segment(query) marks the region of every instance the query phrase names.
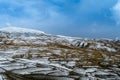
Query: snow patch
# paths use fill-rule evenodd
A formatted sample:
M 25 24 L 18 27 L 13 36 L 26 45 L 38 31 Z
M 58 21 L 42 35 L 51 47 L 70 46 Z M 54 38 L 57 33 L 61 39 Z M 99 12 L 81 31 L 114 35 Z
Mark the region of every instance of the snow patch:
M 6 28 L 1 28 L 0 31 L 2 31 L 12 33 L 18 32 L 19 33 L 27 33 L 25 32 L 34 33 L 43 33 L 44 35 L 44 32 L 37 30 L 30 29 L 17 27 L 4 27 Z

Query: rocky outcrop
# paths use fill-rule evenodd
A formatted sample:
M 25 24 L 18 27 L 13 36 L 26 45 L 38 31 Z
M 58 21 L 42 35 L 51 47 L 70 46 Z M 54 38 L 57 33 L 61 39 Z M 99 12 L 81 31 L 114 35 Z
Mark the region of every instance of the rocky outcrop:
M 0 61 L 0 75 L 1 73 L 0 77 L 2 77 L 2 75 L 7 75 L 7 78 L 11 78 L 12 80 L 16 79 L 15 80 L 44 80 L 42 79 L 47 80 L 84 80 L 88 79 L 95 80 L 102 80 L 100 79 L 113 80 L 111 79 L 119 80 L 120 78 L 119 74 L 117 74 L 116 72 L 120 73 L 119 72 L 118 70 L 117 72 L 117 69 L 113 71 L 113 69 L 103 69 L 99 68 L 92 66 L 94 67 L 88 67 L 90 66 L 85 67 L 77 68 L 79 67 L 70 68 L 62 65 L 58 63 L 51 62 L 46 58 L 47 59 L 41 58 L 40 60 L 38 59 L 36 60 L 32 59 L 34 60 L 30 59 L 32 60 L 24 59 L 17 59 L 19 60 L 8 59 L 2 58 Z M 73 64 L 75 63 L 71 62 L 66 65 L 69 65 Z M 5 79 L 0 79 L 3 80 Z M 74 64 L 73 66 L 75 66 Z
M 89 43 L 87 41 L 81 40 L 73 40 L 71 44 L 74 46 L 82 48 L 85 48 L 89 46 Z

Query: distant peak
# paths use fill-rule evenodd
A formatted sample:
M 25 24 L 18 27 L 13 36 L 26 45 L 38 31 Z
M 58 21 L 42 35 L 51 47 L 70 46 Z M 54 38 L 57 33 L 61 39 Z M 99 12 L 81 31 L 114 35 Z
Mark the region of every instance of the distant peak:
M 13 33 L 15 32 L 22 33 L 28 32 L 33 33 L 45 33 L 42 31 L 36 30 L 27 28 L 15 27 L 14 27 L 8 26 L 10 27 L 5 27 L 0 29 L 0 31 L 8 32 Z

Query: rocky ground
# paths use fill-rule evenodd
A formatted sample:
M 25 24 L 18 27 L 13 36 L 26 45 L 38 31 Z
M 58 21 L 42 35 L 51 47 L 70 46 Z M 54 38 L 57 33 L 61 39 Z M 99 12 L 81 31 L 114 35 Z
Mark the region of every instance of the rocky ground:
M 29 30 L 17 29 L 22 31 L 18 32 L 14 32 L 17 30 L 12 31 L 8 31 L 4 29 L 1 29 L 0 32 L 0 80 L 120 80 L 120 40 L 102 39 L 89 39 L 77 38 L 62 36 L 56 36 L 37 31 Z M 13 28 L 11 29 L 15 29 L 17 28 Z

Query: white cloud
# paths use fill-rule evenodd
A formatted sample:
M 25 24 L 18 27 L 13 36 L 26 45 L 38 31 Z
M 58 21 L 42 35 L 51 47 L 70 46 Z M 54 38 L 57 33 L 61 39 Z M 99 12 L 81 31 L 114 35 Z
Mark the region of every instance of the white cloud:
M 44 0 L 38 0 L 40 1 L 36 0 L 37 1 L 31 0 L 25 0 L 27 1 L 23 0 L 13 0 L 11 1 L 7 0 L 3 0 L 5 1 L 0 1 L 0 3 L 3 3 L 8 5 L 9 6 L 8 9 L 3 10 L 5 11 L 9 10 L 10 11 L 7 15 L 7 13 L 5 14 L 0 14 L 0 27 L 2 27 L 6 25 L 6 22 L 8 22 L 16 26 L 21 26 L 26 27 L 24 26 L 29 27 L 33 27 L 37 26 L 37 27 L 44 24 L 47 18 L 50 18 L 47 16 L 51 16 L 54 17 L 48 13 L 53 13 L 51 12 L 55 11 L 50 8 L 54 6 L 52 6 L 47 3 L 46 4 Z M 23 12 L 18 11 L 20 12 L 18 12 L 20 16 L 20 18 L 18 15 L 16 11 L 16 10 L 18 7 L 22 9 Z M 9 14 L 10 12 L 11 14 L 11 12 L 16 14 L 16 16 L 13 16 Z M 1 6 L 0 9 L 2 8 Z
M 114 5 L 113 10 L 114 17 L 116 21 L 116 24 L 119 25 L 120 25 L 120 0 L 118 0 L 118 2 Z
M 45 1 L 46 0 L 38 0 L 40 1 L 36 0 L 37 1 L 31 0 L 13 0 L 11 1 L 7 0 L 3 0 L 5 1 L 0 1 L 0 3 L 2 2 L 6 3 L 10 5 L 9 7 L 10 11 L 14 12 L 18 6 L 20 8 L 24 11 L 23 12 L 21 15 L 21 12 L 19 12 L 21 16 L 22 15 L 21 17 L 15 16 L 15 17 L 8 14 L 3 14 L 1 15 L 0 13 L 0 18 L 1 16 L 0 21 L 1 21 L 0 23 L 0 27 L 6 26 L 6 24 L 7 22 L 13 25 L 13 26 L 24 27 L 33 28 L 37 28 L 45 30 L 46 28 L 46 31 L 54 28 L 52 27 L 55 27 L 57 29 L 58 26 L 64 26 L 62 27 L 66 26 L 71 25 L 73 21 L 67 16 L 59 12 L 58 7 L 59 9 L 59 7 L 55 5 L 51 5 L 50 3 Z M 54 0 L 56 1 L 60 1 L 61 0 Z M 63 2 L 67 0 L 63 0 L 63 1 L 60 2 Z

